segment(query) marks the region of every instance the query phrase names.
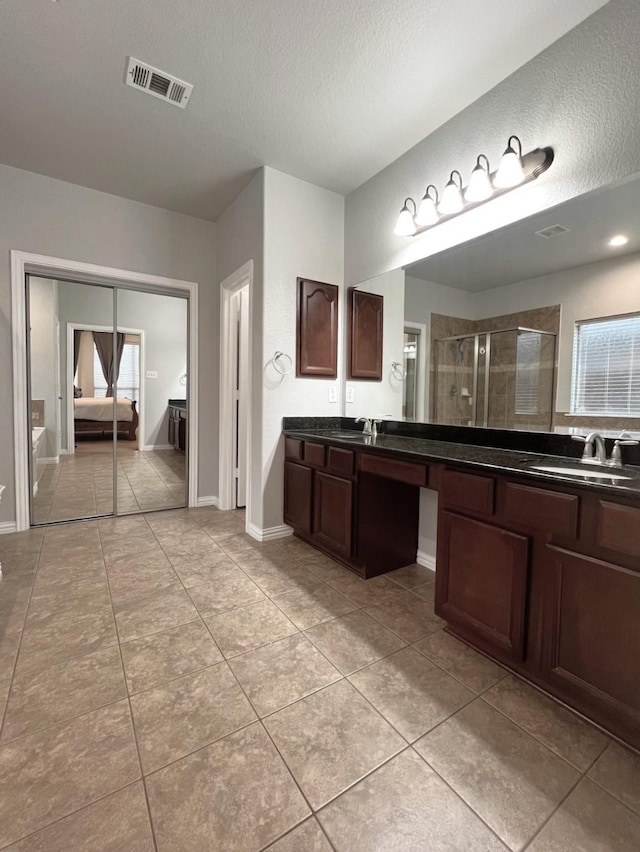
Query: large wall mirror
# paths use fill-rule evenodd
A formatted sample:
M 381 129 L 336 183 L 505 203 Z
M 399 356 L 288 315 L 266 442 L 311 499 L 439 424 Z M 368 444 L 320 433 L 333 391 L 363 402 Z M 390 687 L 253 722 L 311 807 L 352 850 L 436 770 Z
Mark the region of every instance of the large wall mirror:
M 365 290 L 384 292 L 385 302 L 383 379 L 374 390 L 347 381 L 345 391 L 345 416 L 386 417 L 454 425 L 541 431 L 581 430 L 590 427 L 606 431 L 640 430 L 640 176 L 635 175 L 622 182 L 588 194 L 360 285 Z

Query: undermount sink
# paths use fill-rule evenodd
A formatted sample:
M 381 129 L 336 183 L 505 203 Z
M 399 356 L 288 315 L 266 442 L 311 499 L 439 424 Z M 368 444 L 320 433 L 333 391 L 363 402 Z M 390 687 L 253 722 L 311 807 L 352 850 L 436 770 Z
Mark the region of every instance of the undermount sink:
M 577 466 L 543 465 L 531 465 L 529 469 L 541 472 L 552 473 L 583 478 L 610 480 L 629 480 L 634 477 L 618 472 L 614 468 L 607 470 L 595 470 L 591 467 Z
M 329 434 L 333 437 L 341 439 L 359 440 L 363 438 L 363 433 L 354 431 L 333 431 Z

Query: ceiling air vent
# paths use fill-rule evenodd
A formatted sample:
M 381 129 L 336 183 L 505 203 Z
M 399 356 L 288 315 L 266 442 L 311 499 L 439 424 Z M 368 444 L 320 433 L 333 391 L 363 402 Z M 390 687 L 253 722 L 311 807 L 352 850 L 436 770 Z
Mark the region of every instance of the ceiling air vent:
M 129 86 L 139 89 L 147 93 L 184 109 L 187 106 L 194 86 L 142 62 L 132 57 L 128 57 L 125 78 L 125 83 Z
M 541 237 L 548 239 L 564 234 L 569 232 L 569 229 L 559 224 L 556 224 L 535 232 L 535 234 Z

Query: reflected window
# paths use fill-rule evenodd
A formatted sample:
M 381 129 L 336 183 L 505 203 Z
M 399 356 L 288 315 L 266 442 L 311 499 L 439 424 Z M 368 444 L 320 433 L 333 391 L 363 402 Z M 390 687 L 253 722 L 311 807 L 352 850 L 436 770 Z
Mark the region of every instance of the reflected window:
M 538 414 L 539 385 L 540 369 L 540 351 L 541 341 L 539 333 L 533 332 L 519 331 L 517 336 L 516 367 L 515 413 L 520 415 L 533 414 Z
M 117 383 L 118 397 L 139 400 L 140 377 L 139 370 L 140 354 L 139 335 L 126 334 L 120 362 Z M 95 397 L 105 397 L 107 392 L 107 383 L 97 349 L 94 344 L 93 353 L 93 366 Z
M 630 314 L 623 316 L 578 322 L 575 328 L 572 381 L 572 414 L 640 416 L 640 314 Z

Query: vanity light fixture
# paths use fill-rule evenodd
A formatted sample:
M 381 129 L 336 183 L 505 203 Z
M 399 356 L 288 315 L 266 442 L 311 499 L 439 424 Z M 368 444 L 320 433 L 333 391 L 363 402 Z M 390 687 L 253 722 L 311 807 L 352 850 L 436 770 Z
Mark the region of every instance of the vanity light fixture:
M 552 147 L 536 148 L 523 155 L 520 138 L 512 134 L 509 138 L 498 168 L 495 172 L 491 172 L 488 158 L 483 154 L 478 155 L 470 177 L 468 186 L 464 189 L 461 172 L 453 170 L 439 200 L 435 185 L 429 183 L 418 208 L 411 197 L 406 198 L 393 232 L 400 236 L 411 236 L 421 233 L 434 226 L 516 188 L 521 185 L 535 180 L 549 168 L 555 158 Z
M 437 223 L 439 219 L 438 208 L 439 199 L 437 189 L 433 184 L 429 184 L 422 199 L 415 219 L 416 223 L 419 227 L 433 225 Z
M 625 235 L 620 234 L 613 236 L 608 242 L 609 247 L 620 247 L 627 244 L 629 240 Z
M 458 213 L 462 211 L 464 207 L 464 202 L 462 190 L 462 176 L 458 170 L 452 170 L 449 180 L 445 186 L 438 209 L 442 215 L 450 215 Z

